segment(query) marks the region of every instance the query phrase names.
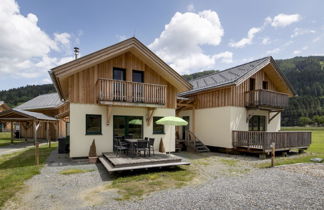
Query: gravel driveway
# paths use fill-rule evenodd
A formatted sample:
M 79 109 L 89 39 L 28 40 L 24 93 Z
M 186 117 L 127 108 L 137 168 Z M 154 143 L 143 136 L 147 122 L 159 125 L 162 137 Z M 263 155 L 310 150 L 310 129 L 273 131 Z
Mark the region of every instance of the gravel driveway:
M 284 166 L 268 169 L 257 169 L 250 166 L 251 160 L 242 158 L 237 167 L 227 166 L 221 165 L 217 160 L 223 159 L 215 154 L 204 160 L 211 164 L 201 164 L 201 170 L 208 178 L 203 182 L 178 189 L 170 189 L 154 193 L 136 201 L 117 201 L 113 199 L 117 197 L 116 192 L 105 189 L 105 185 L 112 181 L 100 164 L 96 165 L 88 164 L 82 161 L 71 161 L 64 155 L 59 155 L 54 151 L 50 156 L 48 166 L 44 167 L 40 175 L 35 176 L 26 183 L 28 187 L 22 191 L 11 201 L 7 202 L 5 209 L 324 209 L 324 164 L 301 164 Z M 66 175 L 58 174 L 62 170 L 71 168 L 86 169 L 94 169 L 94 171 L 82 174 Z M 237 175 L 223 172 L 227 170 L 236 171 Z M 244 173 L 236 169 L 244 169 Z M 236 156 L 231 157 L 236 160 Z

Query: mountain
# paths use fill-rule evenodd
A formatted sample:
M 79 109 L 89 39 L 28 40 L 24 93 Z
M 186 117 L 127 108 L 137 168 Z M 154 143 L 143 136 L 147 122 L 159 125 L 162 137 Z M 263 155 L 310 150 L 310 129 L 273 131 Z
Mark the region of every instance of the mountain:
M 0 101 L 4 101 L 6 103 L 11 107 L 14 107 L 31 99 L 39 95 L 44 94 L 51 93 L 56 91 L 53 85 L 51 84 L 47 84 L 43 85 L 28 85 L 24 87 L 15 88 L 7 90 L 0 91 Z
M 297 57 L 289 59 L 281 60 L 276 61 L 278 65 L 281 70 L 286 76 L 294 88 L 298 95 L 298 97 L 294 97 L 289 99 L 289 105 L 282 114 L 282 125 L 287 126 L 294 126 L 300 124 L 300 117 L 307 117 L 311 119 L 316 118 L 315 116 L 324 116 L 324 56 L 311 56 L 307 57 Z

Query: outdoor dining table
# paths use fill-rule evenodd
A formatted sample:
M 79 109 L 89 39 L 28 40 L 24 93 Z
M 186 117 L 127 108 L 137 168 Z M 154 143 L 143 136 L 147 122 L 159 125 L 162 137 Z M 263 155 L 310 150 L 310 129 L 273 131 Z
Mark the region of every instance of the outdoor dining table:
M 125 139 L 126 142 L 129 143 L 129 155 L 133 157 L 136 155 L 135 146 L 138 141 L 142 139 Z

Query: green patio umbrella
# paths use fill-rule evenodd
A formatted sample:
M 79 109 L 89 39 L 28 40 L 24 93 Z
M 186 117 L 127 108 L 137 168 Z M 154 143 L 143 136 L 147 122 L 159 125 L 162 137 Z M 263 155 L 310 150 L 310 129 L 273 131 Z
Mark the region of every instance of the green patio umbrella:
M 156 120 L 156 124 L 165 125 L 183 126 L 185 126 L 189 123 L 188 122 L 181 118 L 173 116 L 166 116 L 168 117 L 164 117 L 157 121 Z
M 134 119 L 130 121 L 129 120 L 129 124 L 138 125 L 142 125 L 142 120 L 140 119 Z
M 173 116 L 166 116 L 168 117 L 164 117 L 157 121 L 156 120 L 156 124 L 164 125 L 179 126 L 184 126 L 188 125 L 188 122 L 186 121 L 181 118 Z M 160 144 L 162 143 L 163 147 L 164 147 L 163 141 L 162 138 Z

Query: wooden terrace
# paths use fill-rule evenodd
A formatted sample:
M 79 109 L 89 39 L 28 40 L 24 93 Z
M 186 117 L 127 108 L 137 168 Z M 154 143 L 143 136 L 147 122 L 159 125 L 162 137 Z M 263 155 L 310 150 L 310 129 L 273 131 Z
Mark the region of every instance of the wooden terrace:
M 301 149 L 299 150 L 307 149 L 311 143 L 311 132 L 280 132 L 250 131 L 232 131 L 232 137 L 233 147 L 237 150 L 250 152 L 263 153 L 267 153 L 271 152 L 271 144 L 275 142 L 275 151 L 288 151 L 292 149 Z
M 109 172 L 123 171 L 132 170 L 142 169 L 155 168 L 169 167 L 183 165 L 190 165 L 190 163 L 182 160 L 182 159 L 174 155 L 170 154 L 157 153 L 154 155 L 144 157 L 142 156 L 130 157 L 126 155 L 122 154 L 117 156 L 116 155 L 115 153 L 103 153 L 103 154 L 99 159 L 100 161 L 104 166 L 107 170 Z

